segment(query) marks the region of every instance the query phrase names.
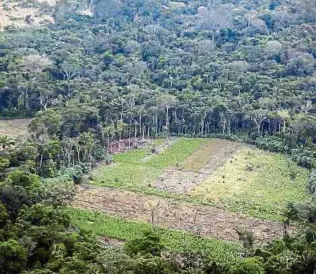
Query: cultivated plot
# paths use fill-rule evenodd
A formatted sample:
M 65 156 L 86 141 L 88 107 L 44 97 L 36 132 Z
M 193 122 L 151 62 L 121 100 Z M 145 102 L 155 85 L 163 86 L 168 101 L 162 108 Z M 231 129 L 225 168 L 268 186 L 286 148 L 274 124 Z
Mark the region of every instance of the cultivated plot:
M 125 218 L 116 217 L 103 214 L 97 211 L 70 208 L 66 210 L 70 215 L 74 224 L 82 229 L 90 231 L 100 236 L 104 244 L 111 245 L 122 245 L 126 241 L 138 239 L 142 237 L 144 232 L 153 228 L 149 223 L 137 221 L 129 220 Z M 203 253 L 220 262 L 230 262 L 235 259 L 238 259 L 244 251 L 240 244 L 198 236 L 185 231 L 174 230 L 158 227 L 154 227 L 156 233 L 160 235 L 162 244 L 169 250 L 180 252 L 186 252 L 189 250 L 192 252 L 201 252 L 203 249 Z
M 263 220 L 249 217 L 239 214 L 230 212 L 220 209 L 207 206 L 198 205 L 150 195 L 137 194 L 132 192 L 105 188 L 93 188 L 85 189 L 79 186 L 76 199 L 72 206 L 99 211 L 111 216 L 116 216 L 149 223 L 162 227 L 187 231 L 202 236 L 237 242 L 239 238 L 237 230 L 245 230 L 253 232 L 258 244 L 283 235 L 283 224 L 276 222 Z M 287 231 L 291 232 L 291 228 Z
M 209 237 L 227 241 L 238 242 L 239 238 L 238 231 L 252 231 L 257 245 L 275 238 L 282 237 L 284 232 L 283 219 L 283 211 L 288 202 L 304 200 L 308 197 L 305 190 L 307 171 L 294 164 L 283 155 L 266 152 L 247 145 L 220 139 L 189 139 L 182 138 L 165 141 L 156 141 L 156 152 L 152 153 L 150 146 L 145 148 L 132 150 L 125 153 L 114 155 L 114 163 L 110 165 L 100 165 L 92 174 L 94 187 L 81 188 L 80 186 L 73 207 L 91 210 L 100 217 L 85 222 L 86 215 L 90 213 L 76 211 L 73 215 L 74 220 L 81 227 L 91 230 L 98 234 L 123 240 L 132 239 L 136 228 L 149 226 L 153 224 L 163 230 L 164 241 L 170 245 L 179 246 L 182 235 L 180 231 L 193 234 L 204 239 Z M 225 248 L 207 239 L 210 250 L 214 243 L 219 256 Z M 288 232 L 294 232 L 296 228 L 290 227 Z M 177 232 L 170 232 L 169 229 L 180 230 Z M 169 238 L 171 234 L 178 240 Z M 116 227 L 122 227 L 118 233 Z
M 152 154 L 149 148 L 138 149 L 114 156 L 114 163 L 108 166 L 102 165 L 93 172 L 92 177 L 94 185 L 111 187 L 151 194 L 215 206 L 237 212 L 245 213 L 250 216 L 281 221 L 283 212 L 288 202 L 299 201 L 309 198 L 305 188 L 308 171 L 299 167 L 287 159 L 284 155 L 266 152 L 247 145 L 220 139 L 179 139 L 170 141 L 168 146 L 164 142 L 159 145 L 164 148 L 157 154 Z
M 157 149 L 158 153 L 151 153 L 151 147 L 133 150 L 122 154 L 114 155 L 114 163 L 110 165 L 102 165 L 92 172 L 92 183 L 98 185 L 116 187 L 129 190 L 149 192 L 153 193 L 159 191 L 159 189 L 155 189 L 153 184 L 164 171 L 168 167 L 176 166 L 183 162 L 186 158 L 196 151 L 206 141 L 203 139 L 180 139 L 177 141 L 172 140 L 169 146 L 165 144 L 158 146 L 164 149 Z
M 236 211 L 245 212 L 249 215 L 272 219 L 281 220 L 282 213 L 289 202 L 297 202 L 308 198 L 305 186 L 307 181 L 308 171 L 299 167 L 284 156 L 280 154 L 271 153 L 250 147 L 244 147 L 230 157 L 224 165 L 220 167 L 206 180 L 189 192 L 190 196 L 195 197 L 202 201 L 209 202 L 216 202 L 217 205 Z
M 201 183 L 209 177 L 216 169 L 224 164 L 230 156 L 243 146 L 242 144 L 236 142 L 232 142 L 228 140 L 214 139 L 209 139 L 204 141 L 198 149 L 184 160 L 183 163 L 179 163 L 177 167 L 169 167 L 158 179 L 155 183 L 155 187 L 166 191 L 178 194 L 186 194 L 193 188 Z

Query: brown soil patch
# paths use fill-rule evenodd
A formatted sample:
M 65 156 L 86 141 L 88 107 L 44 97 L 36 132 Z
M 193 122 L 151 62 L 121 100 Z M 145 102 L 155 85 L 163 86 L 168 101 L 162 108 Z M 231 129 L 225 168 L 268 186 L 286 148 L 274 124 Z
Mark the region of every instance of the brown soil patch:
M 211 139 L 206 141 L 206 143 L 202 144 L 201 147 L 188 157 L 182 164 L 183 169 L 184 171 L 197 172 L 206 164 L 209 162 L 210 158 L 210 154 L 214 149 L 215 143 L 219 141 L 216 139 Z
M 122 247 L 125 243 L 125 241 L 117 239 L 112 238 L 105 236 L 101 236 L 99 237 L 98 238 L 99 242 L 103 245 L 110 247 Z
M 226 163 L 229 158 L 244 145 L 239 143 L 221 139 L 215 139 L 206 144 L 187 158 L 183 164 L 185 171 L 173 168 L 167 169 L 159 178 L 155 183 L 155 187 L 172 193 L 183 194 L 187 193 L 196 186 L 204 181 L 219 167 Z M 197 172 L 189 171 L 199 169 Z
M 14 119 L 10 120 L 0 120 L 0 135 L 7 135 L 11 137 L 15 138 L 19 136 L 25 136 L 27 133 L 27 128 L 31 121 L 31 119 Z
M 253 232 L 258 244 L 265 242 L 274 238 L 283 236 L 283 224 L 276 222 L 247 217 L 241 214 L 229 212 L 221 209 L 207 206 L 196 205 L 184 202 L 181 202 L 155 196 L 145 195 L 124 191 L 119 191 L 114 189 L 89 187 L 88 188 L 78 187 L 76 199 L 73 204 L 76 207 L 97 210 L 112 216 L 116 216 L 146 222 L 152 222 L 152 216 L 154 216 L 154 224 L 160 226 L 169 228 L 189 231 L 203 236 L 232 241 L 238 241 L 238 235 L 235 229 L 245 229 Z M 290 233 L 295 229 L 291 228 Z

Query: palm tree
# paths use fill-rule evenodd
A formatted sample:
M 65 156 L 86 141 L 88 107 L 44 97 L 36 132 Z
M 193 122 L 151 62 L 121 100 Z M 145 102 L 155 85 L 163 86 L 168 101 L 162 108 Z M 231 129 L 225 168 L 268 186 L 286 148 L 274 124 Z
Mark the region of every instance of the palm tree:
M 10 147 L 14 145 L 15 143 L 14 139 L 6 135 L 0 135 L 0 145 L 2 148 L 3 149 L 9 148 Z
M 92 148 L 96 145 L 97 141 L 95 138 L 94 134 L 91 132 L 84 132 L 79 134 L 79 144 L 81 144 L 83 149 L 85 159 L 88 161 L 91 160 Z
M 115 135 L 116 131 L 116 130 L 114 126 L 112 125 L 108 125 L 110 126 L 105 126 L 103 127 L 101 132 L 103 141 L 103 143 L 106 135 L 107 137 L 107 153 L 109 153 L 110 144 L 111 138 L 112 140 Z

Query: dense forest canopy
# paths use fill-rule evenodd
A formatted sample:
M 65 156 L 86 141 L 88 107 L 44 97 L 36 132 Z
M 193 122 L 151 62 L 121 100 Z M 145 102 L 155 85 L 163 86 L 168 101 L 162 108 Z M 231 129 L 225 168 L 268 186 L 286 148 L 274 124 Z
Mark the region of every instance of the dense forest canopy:
M 149 233 L 141 240 L 128 243 L 124 250 L 104 250 L 103 245 L 88 234 L 78 230 L 70 224 L 69 216 L 61 208 L 73 198 L 74 193 L 69 181 L 80 183 L 83 177 L 99 160 L 111 161 L 108 145 L 115 140 L 174 136 L 221 137 L 251 143 L 270 151 L 287 153 L 297 164 L 309 169 L 316 168 L 316 2 L 312 0 L 206 0 L 184 1 L 153 0 L 60 0 L 54 5 L 30 0 L 20 2 L 23 6 L 39 8 L 42 13 L 51 15 L 53 19 L 41 26 L 33 25 L 32 15 L 25 17 L 27 27 L 21 29 L 8 24 L 0 34 L 0 118 L 31 118 L 27 140 L 14 140 L 7 136 L 0 136 L 0 273 L 216 273 L 315 273 L 315 201 L 304 204 L 289 204 L 286 220 L 303 221 L 306 229 L 294 238 L 288 235 L 262 249 L 252 249 L 245 240 L 247 249 L 238 261 L 221 264 L 202 254 L 181 253 L 182 264 L 177 261 L 179 254 L 170 254 L 170 259 L 162 256 L 163 247 L 157 235 Z M 310 194 L 316 197 L 315 171 L 311 171 L 307 187 Z
M 247 135 L 253 139 L 263 136 L 277 135 L 287 141 L 286 147 L 293 147 L 299 142 L 306 145 L 314 143 L 316 134 L 315 105 L 316 100 L 315 63 L 315 1 L 294 1 L 114 1 L 59 1 L 54 8 L 43 5 L 42 9 L 54 13 L 54 23 L 44 27 L 31 27 L 21 31 L 8 26 L 1 34 L 0 99 L 2 115 L 7 117 L 24 116 L 36 116 L 30 127 L 36 139 L 41 138 L 44 143 L 56 137 L 62 143 L 70 138 L 74 143 L 81 133 L 98 140 L 101 145 L 115 139 L 136 136 L 154 136 L 170 134 L 193 136 L 204 136 L 216 133 Z M 302 164 L 312 167 L 312 162 Z

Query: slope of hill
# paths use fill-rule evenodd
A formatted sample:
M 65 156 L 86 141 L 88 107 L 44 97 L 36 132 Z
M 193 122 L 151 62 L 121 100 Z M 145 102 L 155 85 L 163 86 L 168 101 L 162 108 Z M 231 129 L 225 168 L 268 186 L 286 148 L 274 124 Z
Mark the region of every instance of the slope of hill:
M 23 0 L 15 1 L 9 0 L 1 1 L 0 8 L 0 30 L 6 27 L 10 26 L 19 27 L 36 27 L 47 24 L 53 22 L 52 14 L 53 8 L 56 3 L 56 0 L 45 0 L 29 1 Z
M 316 0 L 194 0 L 61 0 L 47 3 L 33 0 L 23 1 L 1 1 L 0 66 L 0 118 L 34 117 L 28 126 L 27 140 L 16 140 L 15 146 L 9 136 L 1 136 L 0 175 L 0 273 L 46 274 L 117 273 L 147 274 L 151 273 L 278 274 L 314 274 L 316 262 L 315 244 L 316 150 Z M 11 125 L 0 121 L 0 131 L 12 136 L 18 132 L 19 121 L 10 120 Z M 123 247 L 111 247 L 112 237 L 127 242 Z M 75 199 L 74 184 L 82 184 L 81 191 Z M 70 203 L 80 208 L 65 210 Z

